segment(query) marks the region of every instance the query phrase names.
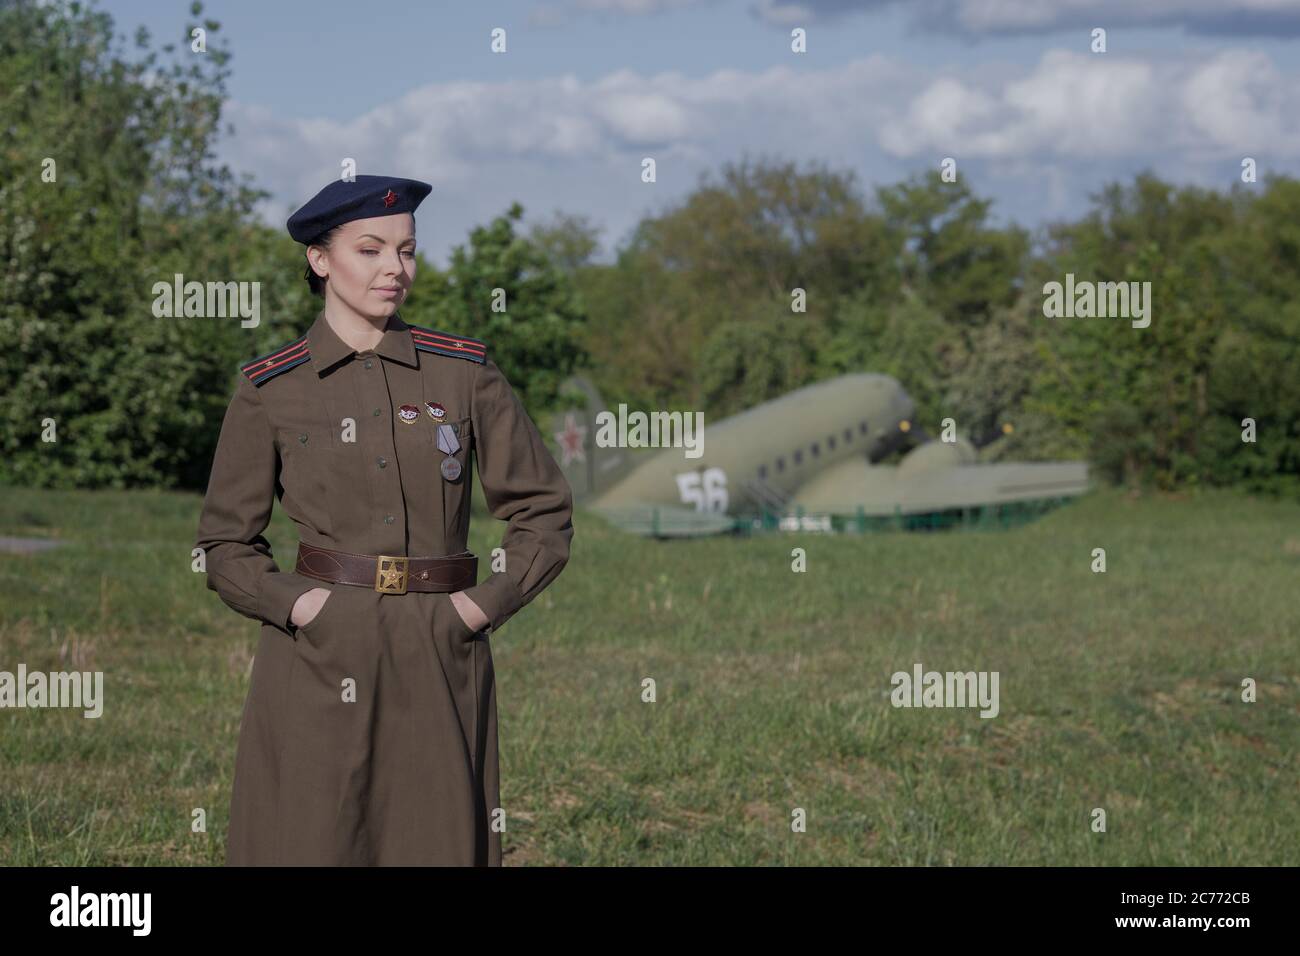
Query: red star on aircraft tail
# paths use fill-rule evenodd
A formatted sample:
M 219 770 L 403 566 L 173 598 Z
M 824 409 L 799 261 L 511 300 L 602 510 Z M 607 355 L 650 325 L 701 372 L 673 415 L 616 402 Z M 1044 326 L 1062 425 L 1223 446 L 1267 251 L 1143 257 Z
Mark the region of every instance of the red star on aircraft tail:
M 562 466 L 567 467 L 573 460 L 585 460 L 584 446 L 587 427 L 578 425 L 572 412 L 565 414 L 564 430 L 554 435 L 562 453 Z

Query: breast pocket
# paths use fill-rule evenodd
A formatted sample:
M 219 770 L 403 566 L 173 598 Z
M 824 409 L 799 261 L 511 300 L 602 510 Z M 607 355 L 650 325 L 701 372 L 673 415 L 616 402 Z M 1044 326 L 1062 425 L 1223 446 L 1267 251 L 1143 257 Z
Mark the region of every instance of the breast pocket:
M 443 506 L 446 541 L 453 550 L 462 548 L 468 528 L 468 514 L 470 499 L 470 455 L 473 445 L 473 432 L 471 418 L 448 421 L 443 429 L 435 428 L 432 433 L 436 448 L 435 457 L 439 474 L 436 476 L 443 490 Z
M 328 506 L 328 485 L 330 477 L 337 465 L 328 434 L 319 428 L 284 427 L 277 431 L 281 460 L 280 482 L 284 490 L 282 504 L 289 516 L 298 522 L 309 525 L 322 535 L 331 535 L 330 510 Z

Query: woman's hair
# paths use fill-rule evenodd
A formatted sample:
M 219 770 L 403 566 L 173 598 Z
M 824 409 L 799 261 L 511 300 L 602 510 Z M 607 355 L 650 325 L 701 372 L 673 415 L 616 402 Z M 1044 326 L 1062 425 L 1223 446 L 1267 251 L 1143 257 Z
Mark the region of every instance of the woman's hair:
M 306 268 L 305 276 L 312 294 L 324 298 L 326 281 L 316 274 L 308 261 Z M 341 224 L 331 228 L 320 234 L 306 244 L 307 248 L 314 245 L 328 249 L 335 233 L 341 228 Z

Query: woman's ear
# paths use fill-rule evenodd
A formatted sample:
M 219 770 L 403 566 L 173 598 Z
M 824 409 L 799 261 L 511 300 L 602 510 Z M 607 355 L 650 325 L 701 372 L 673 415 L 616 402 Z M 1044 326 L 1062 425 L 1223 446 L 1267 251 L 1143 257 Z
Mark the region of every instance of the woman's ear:
M 315 272 L 317 276 L 323 279 L 328 278 L 328 267 L 327 254 L 325 250 L 316 246 L 311 246 L 306 250 L 306 254 L 310 268 Z

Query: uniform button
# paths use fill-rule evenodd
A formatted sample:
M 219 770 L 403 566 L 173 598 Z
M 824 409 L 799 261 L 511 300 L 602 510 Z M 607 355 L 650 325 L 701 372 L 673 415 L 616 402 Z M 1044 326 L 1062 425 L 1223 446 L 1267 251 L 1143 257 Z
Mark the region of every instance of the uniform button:
M 381 408 L 375 408 L 373 411 L 373 416 L 380 416 L 382 411 Z
M 391 515 L 386 515 L 384 519 L 384 523 L 388 524 L 392 524 L 395 519 L 393 515 L 389 514 Z
M 366 359 L 364 363 L 364 369 L 368 369 L 372 368 L 373 364 L 373 359 Z
M 298 436 L 298 440 L 302 443 L 307 443 L 308 439 L 308 435 L 304 433 Z
M 383 468 L 386 467 L 387 462 L 384 457 L 378 457 L 376 460 L 379 468 Z

